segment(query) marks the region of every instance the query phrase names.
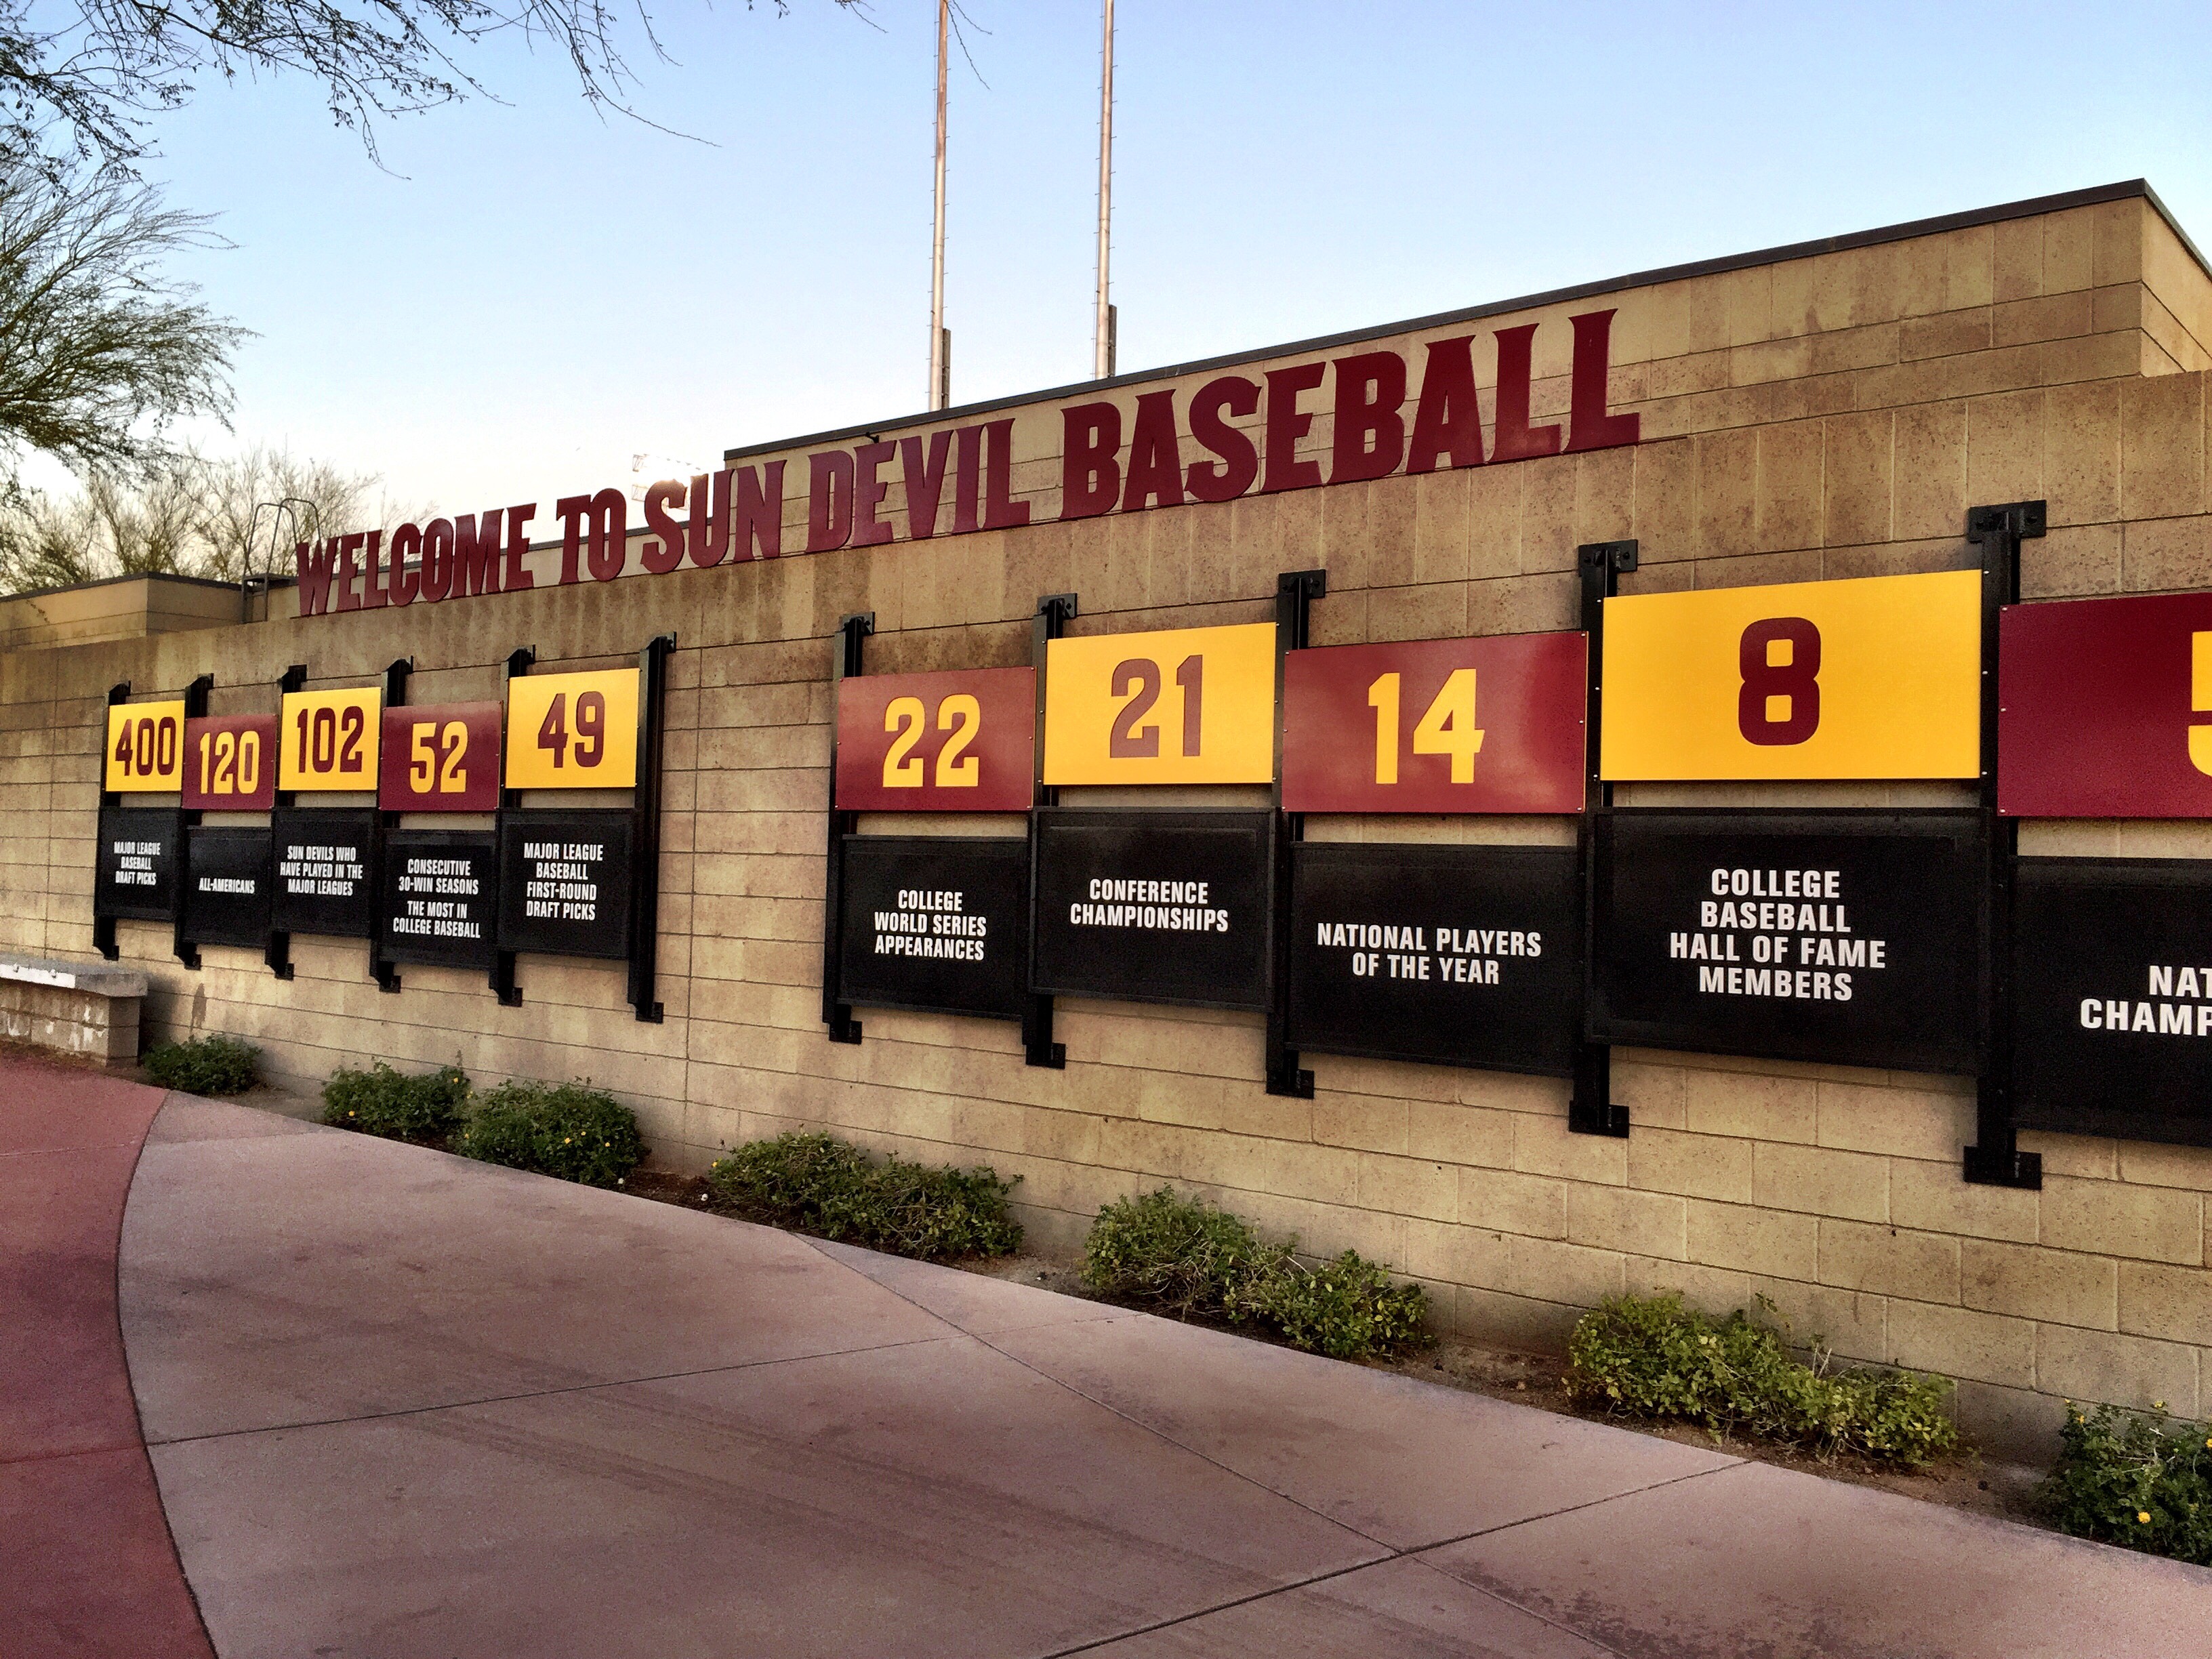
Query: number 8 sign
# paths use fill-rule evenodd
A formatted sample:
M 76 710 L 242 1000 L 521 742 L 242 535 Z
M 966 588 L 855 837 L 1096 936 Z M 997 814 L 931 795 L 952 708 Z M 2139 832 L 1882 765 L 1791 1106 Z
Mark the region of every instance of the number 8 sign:
M 516 678 L 508 681 L 506 732 L 506 787 L 512 789 L 631 788 L 636 784 L 636 741 L 640 700 L 639 670 L 627 669 Z
M 1601 775 L 1610 781 L 1660 780 L 1971 778 L 1979 775 L 1980 572 L 1972 570 L 1613 598 L 1605 603 L 1601 678 Z

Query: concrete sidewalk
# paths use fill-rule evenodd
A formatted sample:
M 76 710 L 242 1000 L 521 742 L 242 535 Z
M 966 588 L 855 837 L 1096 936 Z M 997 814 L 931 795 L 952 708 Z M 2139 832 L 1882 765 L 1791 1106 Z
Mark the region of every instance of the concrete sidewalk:
M 2212 1648 L 2212 1574 L 959 1272 L 915 1264 L 180 1097 L 148 1135 L 122 1232 L 121 1318 L 146 1439 L 186 1573 L 223 1659 L 580 1659 L 1045 1655 L 1683 1656 L 2174 1656 Z

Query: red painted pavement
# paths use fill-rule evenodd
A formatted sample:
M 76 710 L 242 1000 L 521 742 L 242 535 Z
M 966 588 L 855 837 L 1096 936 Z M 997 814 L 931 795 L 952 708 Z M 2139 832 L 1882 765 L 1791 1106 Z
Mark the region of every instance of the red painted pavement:
M 165 1097 L 162 1091 L 94 1073 L 0 1057 L 0 1649 L 11 1659 L 193 1659 L 214 1656 L 178 1561 L 143 1442 L 124 1353 L 116 1305 L 116 1258 L 125 1203 L 143 1139 Z

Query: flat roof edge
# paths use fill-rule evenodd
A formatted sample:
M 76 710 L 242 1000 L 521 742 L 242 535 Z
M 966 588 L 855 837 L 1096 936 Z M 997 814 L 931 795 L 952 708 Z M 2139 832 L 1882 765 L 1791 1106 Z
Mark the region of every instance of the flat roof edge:
M 1875 246 L 2126 199 L 2143 199 L 2155 210 L 2209 279 L 2212 267 L 2145 179 L 2136 179 L 1853 233 L 1669 266 L 1359 329 L 1147 369 L 1100 380 L 1085 380 L 936 410 L 927 410 L 796 436 L 728 448 L 723 453 L 726 464 L 750 457 L 872 437 L 880 430 L 935 425 L 1035 403 L 1321 350 L 1617 292 Z
M 125 582 L 141 580 L 171 583 L 199 587 L 239 590 L 240 580 L 202 577 L 172 572 L 132 572 L 79 583 L 54 585 L 43 588 L 0 594 L 0 602 L 41 598 L 58 593 L 82 592 Z

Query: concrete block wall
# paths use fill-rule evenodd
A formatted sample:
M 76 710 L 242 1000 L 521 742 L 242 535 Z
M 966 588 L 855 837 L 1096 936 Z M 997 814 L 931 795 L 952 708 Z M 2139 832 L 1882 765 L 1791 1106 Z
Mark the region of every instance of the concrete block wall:
M 2026 550 L 2025 589 L 2035 598 L 2212 586 L 2205 403 L 2212 288 L 2155 215 L 2133 202 L 1626 292 L 1616 298 L 1647 441 L 1625 449 L 1060 523 L 1043 503 L 1028 528 L 384 611 L 0 656 L 0 943 L 52 954 L 88 955 L 101 701 L 118 679 L 150 695 L 215 673 L 215 713 L 273 708 L 285 665 L 307 662 L 314 684 L 372 682 L 397 655 L 416 659 L 410 702 L 494 696 L 505 653 L 533 643 L 544 669 L 611 665 L 673 629 L 662 878 L 660 1026 L 632 1019 L 617 965 L 522 959 L 523 1006 L 500 1009 L 479 975 L 410 967 L 397 996 L 367 979 L 365 943 L 295 939 L 295 980 L 274 981 L 254 952 L 209 947 L 197 975 L 169 958 L 167 929 L 122 923 L 125 961 L 149 972 L 154 1033 L 230 1030 L 264 1045 L 272 1069 L 306 1083 L 373 1057 L 422 1068 L 459 1058 L 474 1076 L 592 1077 L 636 1106 L 660 1162 L 696 1170 L 731 1145 L 809 1126 L 932 1161 L 988 1162 L 1010 1176 L 1036 1242 L 1072 1251 L 1100 1203 L 1164 1182 L 1206 1193 L 1321 1252 L 1354 1246 L 1427 1284 L 1448 1328 L 1553 1347 L 1580 1310 L 1613 1291 L 1671 1286 L 1718 1310 L 1760 1297 L 1852 1358 L 1924 1366 L 1960 1378 L 1969 1423 L 2033 1455 L 2070 1396 L 2212 1413 L 2212 1273 L 2205 1251 L 2212 1152 L 2039 1135 L 2048 1179 L 2039 1194 L 1966 1186 L 1958 1171 L 1973 1110 L 1966 1079 L 1621 1049 L 1615 1090 L 1635 1117 L 1627 1141 L 1569 1136 L 1560 1082 L 1314 1055 L 1312 1102 L 1267 1096 L 1256 1018 L 1063 1000 L 1066 1072 L 1027 1068 L 1011 1026 L 868 1009 L 859 1047 L 829 1044 L 819 1018 L 831 629 L 848 611 L 874 611 L 872 672 L 1025 662 L 1036 597 L 1079 592 L 1082 634 L 1268 618 L 1278 571 L 1326 566 L 1319 644 L 1573 626 L 1577 544 L 1634 536 L 1645 591 L 1966 567 L 1965 511 L 1982 501 L 2047 498 L 2052 530 Z M 1624 788 L 1629 804 L 1943 805 L 1966 798 L 1953 784 Z M 2212 856 L 2200 825 L 2027 824 L 2024 850 Z M 1563 821 L 1314 818 L 1316 837 L 1560 842 Z M 1226 804 L 1261 798 L 1224 790 L 1146 795 Z

